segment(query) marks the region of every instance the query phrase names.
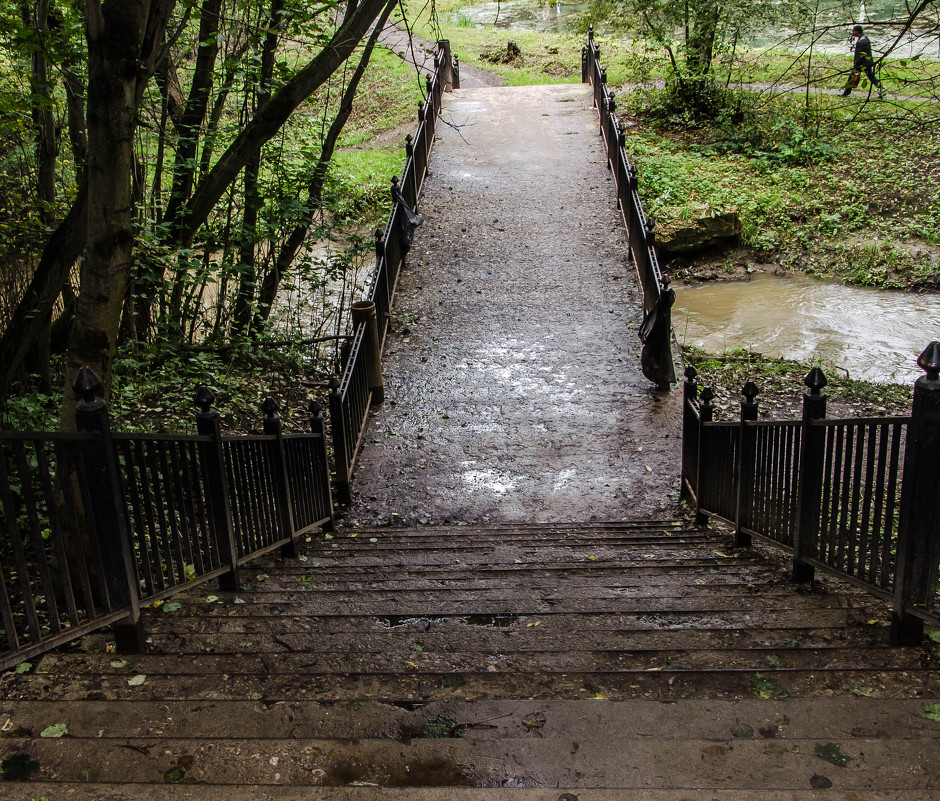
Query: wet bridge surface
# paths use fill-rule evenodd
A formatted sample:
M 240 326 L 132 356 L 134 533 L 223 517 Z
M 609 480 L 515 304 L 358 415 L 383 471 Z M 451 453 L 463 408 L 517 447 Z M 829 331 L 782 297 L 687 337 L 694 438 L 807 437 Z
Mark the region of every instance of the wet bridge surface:
M 346 520 L 352 524 L 635 519 L 675 507 L 679 472 L 678 393 L 659 393 L 640 372 L 638 329 L 641 303 L 588 86 L 474 88 L 447 95 L 420 211 L 424 219 L 402 278 L 385 363 L 386 403 L 372 418 L 354 482 L 355 502 Z

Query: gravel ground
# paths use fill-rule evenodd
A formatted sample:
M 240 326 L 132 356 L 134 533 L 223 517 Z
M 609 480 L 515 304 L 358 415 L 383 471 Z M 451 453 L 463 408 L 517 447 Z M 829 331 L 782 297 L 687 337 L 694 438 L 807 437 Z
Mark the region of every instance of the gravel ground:
M 640 302 L 588 89 L 580 85 L 464 89 L 447 96 L 420 212 L 424 219 L 400 283 L 385 359 L 386 403 L 371 416 L 353 485 L 354 500 L 346 515 L 346 525 L 612 520 L 675 515 L 679 477 L 679 390 L 660 394 L 639 372 Z

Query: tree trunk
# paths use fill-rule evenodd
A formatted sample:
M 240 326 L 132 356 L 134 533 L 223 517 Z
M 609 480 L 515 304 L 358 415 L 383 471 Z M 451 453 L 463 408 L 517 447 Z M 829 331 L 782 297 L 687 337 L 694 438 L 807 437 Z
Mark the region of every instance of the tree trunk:
M 244 170 L 244 206 L 240 245 L 239 285 L 233 311 L 233 328 L 240 337 L 246 335 L 252 319 L 257 276 L 256 253 L 258 212 L 262 204 L 258 184 L 261 161 L 260 149 L 248 160 Z M 256 102 L 260 108 L 270 99 L 270 89 L 278 41 L 278 27 L 282 19 L 283 0 L 272 0 L 267 32 L 262 50 Z
M 85 16 L 88 51 L 88 160 L 87 175 L 88 197 L 95 201 L 88 204 L 86 257 L 82 266 L 79 295 L 69 341 L 62 414 L 63 430 L 74 429 L 74 398 L 70 388 L 79 367 L 87 364 L 102 380 L 106 399 L 110 390 L 112 363 L 131 266 L 134 240 L 132 193 L 133 151 L 137 109 L 145 82 L 153 75 L 153 60 L 162 41 L 173 0 L 86 0 Z

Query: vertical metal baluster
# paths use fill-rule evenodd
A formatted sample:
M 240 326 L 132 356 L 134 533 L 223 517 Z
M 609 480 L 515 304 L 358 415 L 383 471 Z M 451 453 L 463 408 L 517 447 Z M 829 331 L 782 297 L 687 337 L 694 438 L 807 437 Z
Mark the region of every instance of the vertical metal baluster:
M 144 595 L 154 594 L 155 590 L 150 545 L 150 535 L 144 523 L 142 514 L 144 506 L 139 488 L 145 480 L 134 457 L 133 443 L 123 440 L 115 442 L 124 465 L 126 491 L 130 497 L 130 512 L 129 525 L 133 525 L 132 542 L 136 541 L 139 555 L 138 560 L 144 584 Z
M 30 579 L 30 573 L 26 556 L 25 544 L 22 539 L 18 523 L 19 513 L 10 488 L 11 486 L 5 458 L 0 460 L 0 497 L 2 497 L 9 538 L 13 551 L 19 587 L 22 598 L 29 637 L 36 643 L 41 640 L 41 628 L 37 611 L 34 602 Z M 7 631 L 14 634 L 17 630 L 15 626 L 7 625 Z M 13 644 L 14 649 L 19 646 Z
M 833 426 L 827 426 L 825 430 L 826 436 L 826 450 L 823 480 L 823 497 L 821 507 L 823 518 L 820 529 L 824 534 L 826 549 L 826 564 L 834 564 L 834 541 L 833 522 L 835 518 L 833 510 L 833 501 L 832 496 L 835 483 L 835 473 L 834 458 L 836 431 Z
M 175 541 L 175 533 L 171 528 L 168 520 L 166 504 L 163 489 L 168 479 L 165 469 L 161 471 L 162 453 L 161 443 L 149 442 L 148 449 L 150 472 L 152 479 L 152 494 L 154 498 L 159 529 L 162 533 L 163 545 L 163 567 L 169 587 L 178 583 L 174 563 Z
M 861 509 L 859 563 L 859 578 L 872 583 L 874 556 L 877 552 L 877 541 L 873 530 L 872 509 L 874 502 L 874 482 L 876 469 L 877 437 L 877 426 L 869 423 L 866 427 L 866 462 L 863 488 L 861 501 L 862 505 Z
M 895 514 L 897 506 L 897 479 L 900 474 L 902 427 L 901 423 L 894 423 L 891 427 L 892 432 L 884 517 L 884 537 L 882 555 L 882 575 L 881 588 L 887 588 L 893 584 L 895 572 L 895 562 L 893 556 L 896 552 L 897 542 L 897 533 L 895 529 Z
M 864 561 L 861 551 L 862 545 L 860 523 L 861 490 L 863 475 L 864 445 L 864 426 L 857 423 L 853 426 L 855 435 L 852 486 L 851 518 L 849 528 L 849 534 L 852 544 L 849 554 L 849 574 L 855 576 L 859 562 Z
M 67 618 L 73 626 L 80 624 L 78 609 L 76 605 L 69 560 L 66 553 L 64 539 L 58 516 L 56 499 L 51 480 L 50 467 L 45 448 L 45 442 L 38 440 L 34 442 L 37 461 L 37 476 L 41 486 L 47 512 L 52 550 L 58 563 L 57 571 L 61 584 L 61 596 L 65 603 Z M 83 564 L 83 559 L 76 560 Z
M 48 618 L 50 631 L 54 634 L 58 634 L 62 627 L 58 609 L 56 603 L 56 595 L 41 533 L 33 485 L 34 475 L 27 462 L 25 444 L 19 440 L 14 443 L 15 455 L 18 471 L 22 478 L 22 495 L 29 523 L 29 541 L 34 551 Z
M 176 506 L 176 489 L 178 481 L 171 457 L 172 442 L 160 441 L 158 451 L 160 468 L 164 483 L 164 500 L 163 507 L 172 546 L 172 555 L 175 559 L 176 567 L 174 578 L 174 584 L 181 584 L 185 582 L 185 577 L 187 561 L 183 549 L 185 535 L 181 528 L 179 515 Z
M 185 508 L 190 521 L 193 539 L 192 544 L 196 570 L 200 573 L 208 572 L 215 567 L 215 562 L 212 558 L 212 540 L 208 533 L 208 527 L 201 501 L 201 494 L 198 490 L 198 456 L 195 443 L 187 441 L 180 444 L 185 487 Z
M 181 446 L 179 442 L 169 442 L 170 469 L 173 473 L 173 482 L 172 491 L 174 516 L 178 521 L 180 544 L 182 548 L 183 568 L 181 572 L 185 582 L 186 578 L 186 565 L 192 565 L 194 569 L 198 569 L 197 560 L 194 553 L 194 538 L 186 503 L 186 495 L 189 485 L 186 480 L 179 452 Z M 196 547 L 195 551 L 198 552 L 198 543 L 195 543 Z
M 72 482 L 74 470 L 74 461 L 69 454 L 69 449 L 74 448 L 74 444 L 58 439 L 55 443 L 56 461 L 56 484 L 62 492 L 63 507 L 68 517 L 66 527 L 75 543 L 81 543 L 81 528 L 78 518 Z M 73 559 L 81 588 L 84 607 L 89 618 L 97 618 L 97 612 L 91 578 L 89 573 L 87 556 L 83 551 L 74 555 Z
M 163 550 L 161 541 L 162 533 L 158 523 L 151 488 L 157 477 L 149 473 L 148 449 L 144 441 L 136 440 L 134 444 L 135 459 L 140 482 L 139 486 L 146 519 L 146 528 L 141 528 L 142 536 L 147 544 L 147 549 L 153 569 L 154 590 L 161 591 L 167 587 L 166 574 Z
M 834 461 L 833 484 L 833 490 L 832 494 L 833 504 L 832 508 L 833 514 L 833 546 L 834 558 L 830 564 L 838 569 L 844 569 L 844 544 L 842 536 L 843 523 L 842 490 L 845 484 L 843 476 L 846 461 L 845 446 L 846 439 L 844 426 L 839 425 L 835 430 L 836 436 L 836 445 Z
M 877 471 L 874 481 L 874 505 L 872 513 L 872 532 L 871 559 L 869 571 L 870 579 L 875 586 L 882 586 L 883 577 L 885 572 L 885 566 L 881 561 L 881 555 L 888 533 L 885 529 L 884 511 L 886 487 L 886 477 L 888 448 L 890 437 L 890 428 L 888 424 L 883 423 L 878 426 L 879 433 L 878 442 Z

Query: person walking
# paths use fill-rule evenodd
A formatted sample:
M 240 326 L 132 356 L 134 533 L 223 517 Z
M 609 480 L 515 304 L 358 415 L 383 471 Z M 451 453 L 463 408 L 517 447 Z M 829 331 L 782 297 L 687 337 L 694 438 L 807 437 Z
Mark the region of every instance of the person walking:
M 843 98 L 849 96 L 853 88 L 858 85 L 861 73 L 863 70 L 873 86 L 877 88 L 879 97 L 884 97 L 885 91 L 881 83 L 875 75 L 873 54 L 870 40 L 864 33 L 864 28 L 857 24 L 853 28 L 853 34 L 856 38 L 854 50 L 853 72 L 842 94 Z

